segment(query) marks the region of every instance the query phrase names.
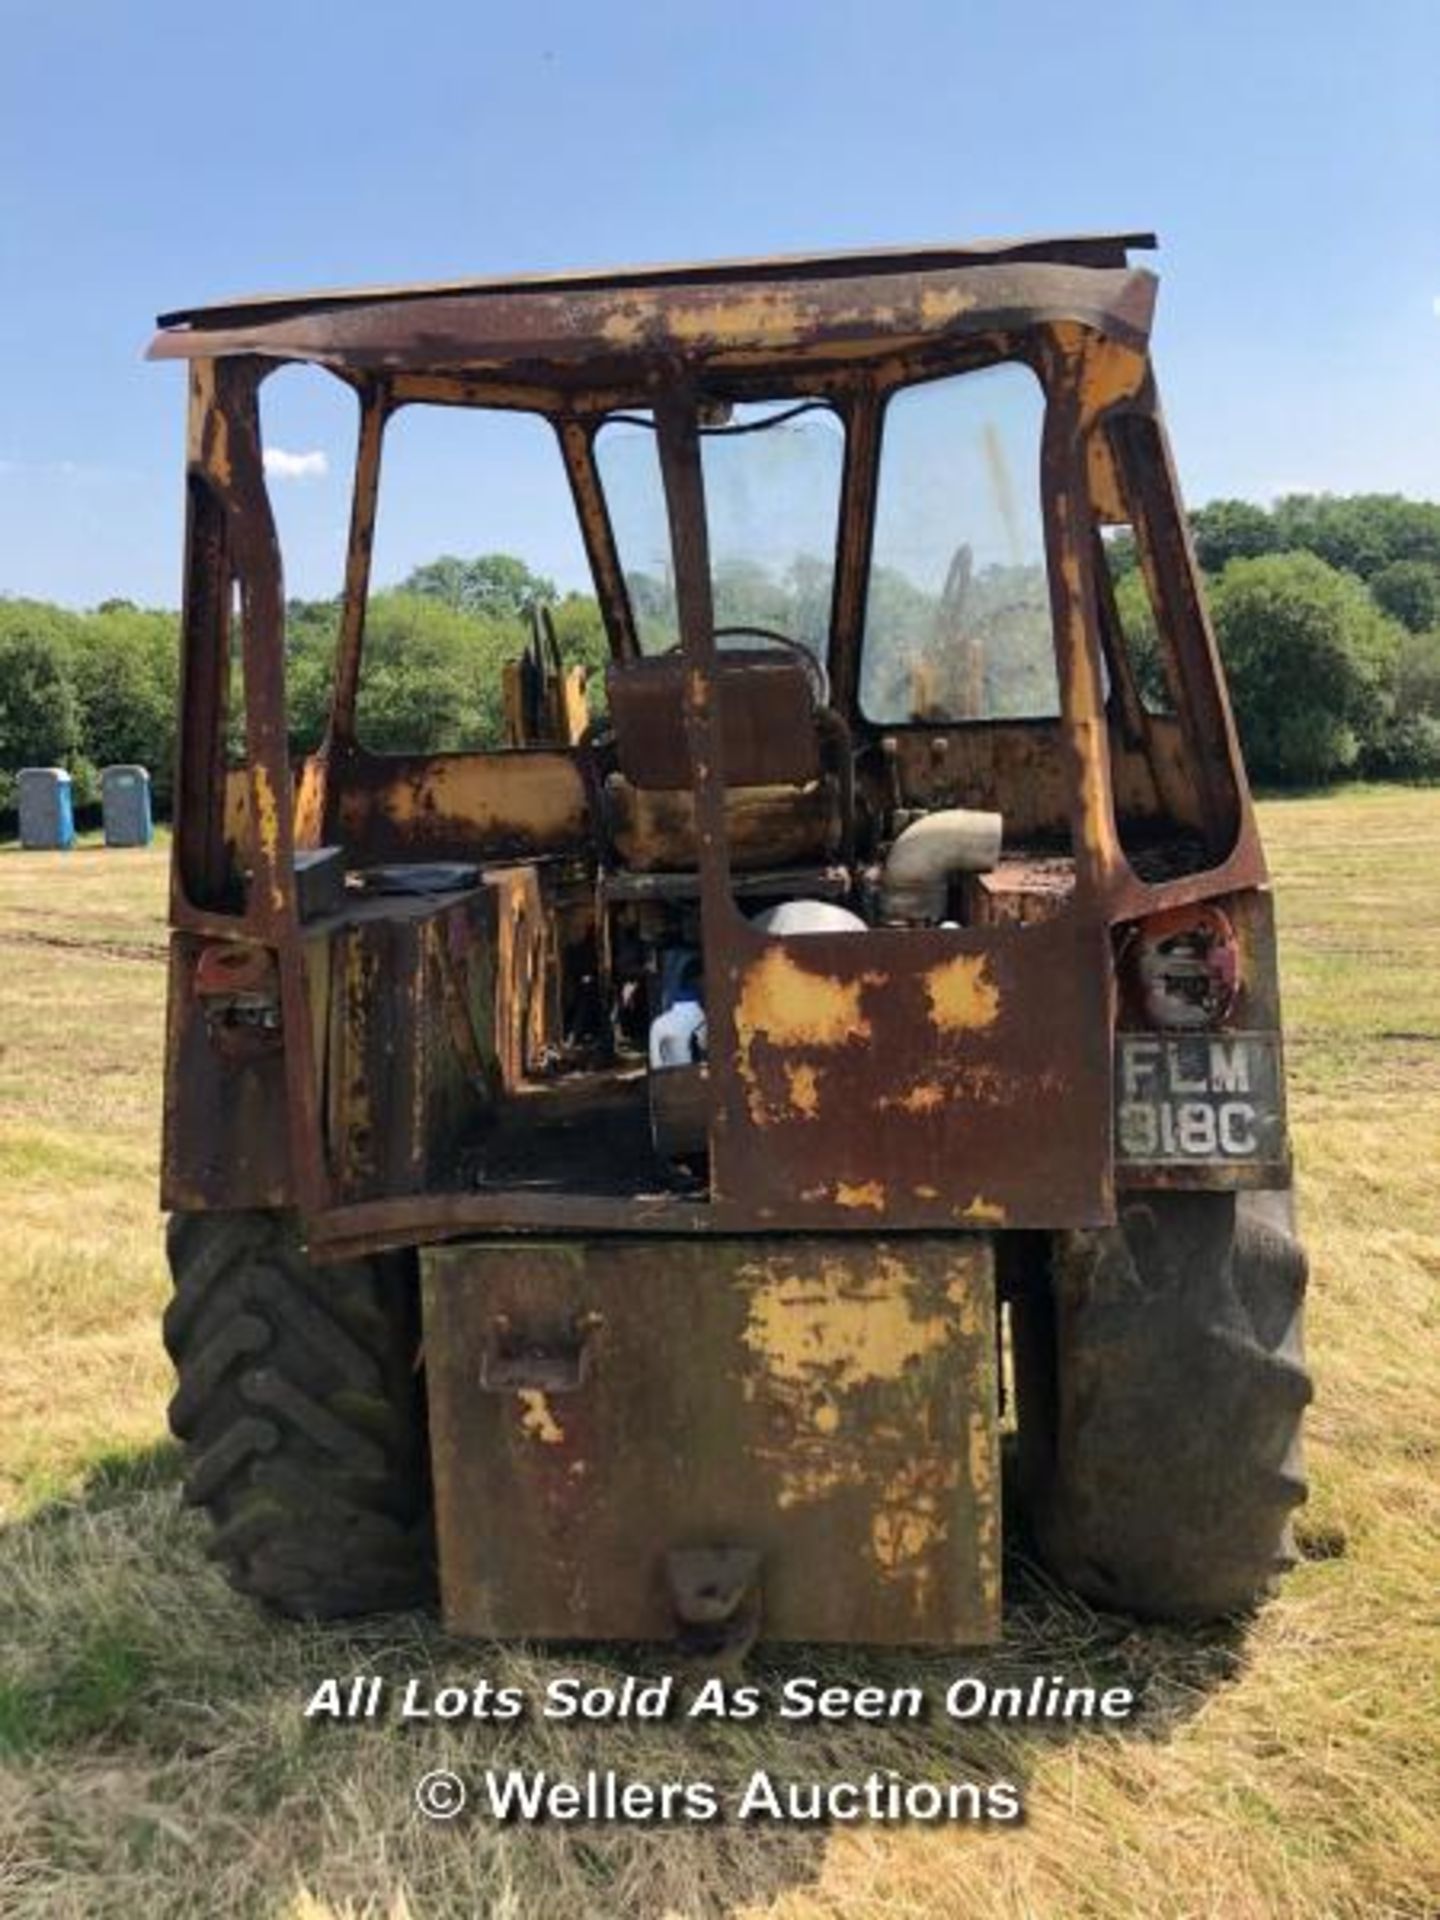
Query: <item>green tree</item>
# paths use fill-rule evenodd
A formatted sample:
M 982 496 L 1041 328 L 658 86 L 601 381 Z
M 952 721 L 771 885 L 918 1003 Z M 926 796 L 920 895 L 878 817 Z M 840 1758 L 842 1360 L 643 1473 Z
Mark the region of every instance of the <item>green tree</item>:
M 98 767 L 120 763 L 139 763 L 149 770 L 158 802 L 167 803 L 172 788 L 179 622 L 174 614 L 140 609 L 127 601 L 107 601 L 97 610 L 76 620 L 68 653 L 79 707 L 84 757 Z
M 1189 515 L 1198 561 L 1205 573 L 1220 573 L 1234 558 L 1251 558 L 1276 549 L 1276 532 L 1271 517 L 1264 508 L 1244 500 L 1222 499 L 1210 503 Z
M 287 602 L 285 629 L 287 726 L 291 756 L 301 757 L 314 751 L 324 735 L 330 705 L 341 609 L 340 600 L 303 601 L 298 599 Z
M 554 582 L 531 571 L 523 561 L 510 554 L 492 553 L 465 560 L 446 554 L 413 570 L 401 584 L 400 591 L 440 600 L 455 611 L 499 617 L 517 617 L 533 601 L 554 602 L 558 596 Z
M 1382 610 L 1414 633 L 1422 633 L 1440 626 L 1440 567 L 1424 560 L 1403 559 L 1392 562 L 1374 575 L 1369 582 L 1371 594 Z
M 592 714 L 597 714 L 606 706 L 605 671 L 610 659 L 609 642 L 598 602 L 590 595 L 570 593 L 553 606 L 552 615 L 562 658 L 567 665 L 579 665 L 586 670 L 589 703 Z
M 1401 495 L 1359 495 L 1299 494 L 1282 497 L 1272 510 L 1276 550 L 1311 552 L 1334 566 L 1368 580 L 1396 560 L 1417 559 L 1440 565 L 1440 504 L 1405 500 Z
M 81 743 L 81 715 L 71 668 L 71 644 L 78 621 L 75 615 L 45 603 L 26 600 L 0 600 L 0 795 L 0 804 L 13 804 L 13 775 L 26 766 L 60 764 L 76 772 Z
M 474 749 L 501 745 L 503 738 L 502 665 L 524 643 L 520 624 L 481 620 L 454 609 L 434 598 L 401 589 L 373 595 L 368 606 L 356 725 L 364 744 L 377 751 L 412 752 Z
M 1142 705 L 1149 712 L 1159 714 L 1173 711 L 1173 704 L 1165 671 L 1163 652 L 1147 582 L 1139 567 L 1115 581 L 1115 604 L 1123 639 Z
M 1365 759 L 1365 770 L 1384 778 L 1440 780 L 1440 630 L 1423 633 L 1405 633 L 1401 639 L 1393 669 L 1391 709 Z
M 1379 740 L 1392 708 L 1394 675 L 1403 631 L 1380 612 L 1361 584 L 1309 553 L 1285 553 L 1232 561 L 1212 590 L 1211 603 L 1250 770 L 1259 777 L 1285 783 L 1324 783 L 1356 769 L 1366 748 Z

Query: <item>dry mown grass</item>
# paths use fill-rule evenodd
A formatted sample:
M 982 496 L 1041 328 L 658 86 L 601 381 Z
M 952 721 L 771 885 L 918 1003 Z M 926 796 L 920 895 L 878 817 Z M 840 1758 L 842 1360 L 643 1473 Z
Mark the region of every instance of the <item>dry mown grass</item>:
M 300 1709 L 320 1677 L 357 1672 L 519 1683 L 534 1695 L 559 1671 L 606 1672 L 595 1658 L 460 1646 L 409 1616 L 342 1632 L 277 1626 L 225 1592 L 200 1555 L 200 1528 L 177 1507 L 175 1457 L 161 1439 L 168 1380 L 156 1328 L 166 1288 L 154 1209 L 162 969 L 144 950 L 158 939 L 164 868 L 160 855 L 0 856 L 0 1161 L 7 1204 L 0 1230 L 0 1481 L 8 1517 L 0 1536 L 0 1911 L 10 1914 L 554 1915 L 699 1913 L 1018 1916 L 1418 1916 L 1440 1911 L 1440 1746 L 1435 1284 L 1440 1268 L 1440 793 L 1359 792 L 1265 808 L 1284 939 L 1294 1123 L 1314 1270 L 1310 1343 L 1320 1391 L 1311 1426 L 1307 1559 L 1248 1628 L 1186 1635 L 1095 1617 L 1017 1572 L 1005 1644 L 977 1660 L 826 1655 L 760 1667 L 893 1682 L 1053 1672 L 1141 1687 L 1144 1712 L 1123 1734 L 913 1725 L 571 1728 L 535 1720 L 509 1727 L 314 1727 Z M 859 1777 L 889 1765 L 910 1778 L 1009 1777 L 1024 1784 L 1024 1828 L 647 1829 L 423 1825 L 409 1808 L 412 1780 L 440 1763 L 470 1774 L 495 1763 L 734 1781 L 759 1764 L 786 1778 Z

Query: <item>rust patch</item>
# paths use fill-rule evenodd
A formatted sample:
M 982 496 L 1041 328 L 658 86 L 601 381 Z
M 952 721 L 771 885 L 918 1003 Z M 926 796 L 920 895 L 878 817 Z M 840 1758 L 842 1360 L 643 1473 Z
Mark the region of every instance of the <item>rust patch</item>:
M 985 954 L 962 954 L 930 970 L 924 977 L 932 1024 L 945 1031 L 965 1031 L 991 1027 L 999 1014 L 1000 997 L 990 972 L 989 956 Z

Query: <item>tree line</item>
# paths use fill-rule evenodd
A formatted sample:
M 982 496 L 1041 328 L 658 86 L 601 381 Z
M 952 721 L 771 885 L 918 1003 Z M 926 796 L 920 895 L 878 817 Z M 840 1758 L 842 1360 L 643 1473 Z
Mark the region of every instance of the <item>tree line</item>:
M 1252 777 L 1274 785 L 1320 785 L 1345 777 L 1440 779 L 1440 505 L 1384 495 L 1293 495 L 1265 508 L 1239 500 L 1217 501 L 1191 514 L 1192 530 Z M 593 596 L 562 593 L 514 556 L 493 554 L 467 560 L 444 555 L 369 600 L 358 722 L 361 738 L 377 751 L 434 750 L 498 743 L 501 737 L 501 666 L 527 642 L 529 605 L 548 604 L 565 657 L 588 667 L 598 684 L 606 656 L 603 622 Z M 177 614 L 112 600 L 84 613 L 33 600 L 0 598 L 0 810 L 13 808 L 13 776 L 21 766 L 59 764 L 71 769 L 78 805 L 93 801 L 104 765 L 135 761 L 150 768 L 160 811 L 168 806 L 173 774 Z M 312 749 L 323 733 L 338 619 L 338 601 L 290 601 L 285 638 L 291 745 L 297 755 Z M 1143 655 L 1150 614 L 1132 547 L 1123 535 L 1107 545 L 1125 629 Z M 716 593 L 727 619 L 743 619 L 755 593 L 766 624 L 776 624 L 778 583 L 736 581 Z M 663 582 L 636 581 L 637 604 L 646 627 L 664 621 Z M 789 585 L 796 618 L 823 605 L 829 582 L 818 577 Z

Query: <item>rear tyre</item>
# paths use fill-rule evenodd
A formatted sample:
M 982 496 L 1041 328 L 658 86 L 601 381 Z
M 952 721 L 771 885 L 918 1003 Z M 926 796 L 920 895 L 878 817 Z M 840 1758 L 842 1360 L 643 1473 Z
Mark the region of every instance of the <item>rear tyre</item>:
M 1303 1360 L 1302 1312 L 1308 1264 L 1293 1231 L 1289 1195 L 1122 1194 L 1116 1228 L 1054 1236 L 1049 1286 L 1030 1286 L 1014 1307 L 1021 1489 L 1029 1532 L 1040 1557 L 1065 1585 L 1099 1605 L 1158 1619 L 1193 1620 L 1224 1616 L 1250 1607 L 1293 1556 L 1289 1522 L 1306 1493 L 1300 1450 L 1301 1419 L 1313 1391 Z
M 429 1598 L 434 1584 L 430 1494 L 419 1346 L 418 1284 L 413 1255 L 388 1255 L 321 1268 L 309 1264 L 289 1216 L 247 1212 L 172 1216 L 167 1240 L 176 1291 L 164 1322 L 165 1341 L 180 1380 L 170 1408 L 170 1428 L 187 1447 L 186 1500 L 207 1510 L 215 1528 L 208 1548 L 233 1586 L 285 1614 L 319 1619 L 407 1607 Z

